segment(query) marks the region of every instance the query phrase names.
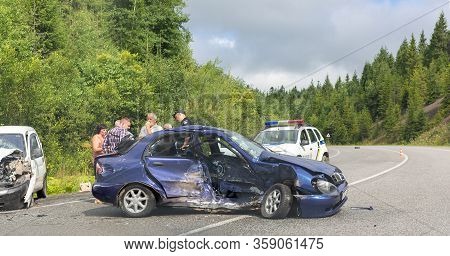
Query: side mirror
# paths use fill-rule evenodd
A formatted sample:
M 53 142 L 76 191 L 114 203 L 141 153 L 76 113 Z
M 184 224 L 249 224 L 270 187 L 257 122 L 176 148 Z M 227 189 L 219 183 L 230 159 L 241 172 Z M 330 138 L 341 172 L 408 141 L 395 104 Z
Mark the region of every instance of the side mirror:
M 300 145 L 302 146 L 309 145 L 309 141 L 305 139 L 303 139 L 302 141 L 301 139 Z

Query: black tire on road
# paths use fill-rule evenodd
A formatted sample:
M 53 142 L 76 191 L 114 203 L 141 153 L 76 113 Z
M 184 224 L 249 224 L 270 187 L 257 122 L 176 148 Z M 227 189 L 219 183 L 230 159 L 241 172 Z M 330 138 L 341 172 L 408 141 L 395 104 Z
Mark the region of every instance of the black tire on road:
M 151 212 L 156 206 L 156 200 L 154 195 L 150 189 L 142 185 L 138 184 L 131 184 L 126 187 L 120 192 L 119 197 L 119 205 L 122 211 L 129 217 L 138 218 L 142 217 L 149 216 Z
M 261 205 L 261 213 L 264 218 L 275 219 L 281 219 L 286 218 L 290 211 L 291 210 L 293 198 L 292 197 L 292 193 L 289 187 L 283 184 L 275 184 L 267 190 L 263 198 Z
M 327 155 L 323 155 L 322 160 L 322 162 L 329 163 L 330 161 L 329 157 Z
M 42 197 L 42 199 L 47 197 L 47 175 L 45 175 L 43 183 L 43 188 L 41 190 L 37 191 L 37 198 L 41 199 Z

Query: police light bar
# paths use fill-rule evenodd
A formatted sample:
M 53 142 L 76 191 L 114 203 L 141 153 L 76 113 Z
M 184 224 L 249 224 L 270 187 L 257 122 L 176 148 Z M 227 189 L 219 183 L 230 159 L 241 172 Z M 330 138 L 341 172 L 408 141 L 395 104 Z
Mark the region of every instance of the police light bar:
M 266 127 L 285 126 L 290 126 L 295 125 L 300 126 L 304 124 L 304 120 L 302 119 L 298 119 L 300 120 L 288 120 L 270 121 L 266 121 L 265 124 Z

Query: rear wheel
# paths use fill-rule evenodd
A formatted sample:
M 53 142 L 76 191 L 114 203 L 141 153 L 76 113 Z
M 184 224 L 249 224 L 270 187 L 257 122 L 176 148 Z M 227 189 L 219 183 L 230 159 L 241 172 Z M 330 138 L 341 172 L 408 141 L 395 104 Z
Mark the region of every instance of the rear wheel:
M 155 197 L 151 190 L 144 186 L 139 184 L 132 184 L 123 189 L 119 196 L 119 205 L 123 212 L 129 217 L 144 217 L 149 215 L 152 210 L 156 207 L 156 202 Z
M 291 191 L 289 187 L 283 184 L 274 184 L 265 194 L 261 206 L 261 213 L 263 217 L 273 219 L 279 219 L 286 218 L 290 211 L 292 204 L 292 195 Z

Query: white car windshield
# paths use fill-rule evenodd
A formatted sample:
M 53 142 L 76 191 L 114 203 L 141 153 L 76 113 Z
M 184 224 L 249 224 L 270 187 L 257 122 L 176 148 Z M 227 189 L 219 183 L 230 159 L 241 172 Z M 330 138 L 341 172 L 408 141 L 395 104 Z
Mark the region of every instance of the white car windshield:
M 227 131 L 226 133 L 231 139 L 234 142 L 242 149 L 254 158 L 258 158 L 265 149 L 256 143 L 237 133 L 231 131 Z
M 298 136 L 298 130 L 275 130 L 271 131 L 261 131 L 255 139 L 256 143 L 257 142 L 264 145 L 269 145 L 290 144 L 294 144 L 297 142 Z
M 26 152 L 25 150 L 25 146 L 23 136 L 20 134 L 0 134 L 0 148 L 11 149 L 18 149 L 22 151 L 22 152 Z

